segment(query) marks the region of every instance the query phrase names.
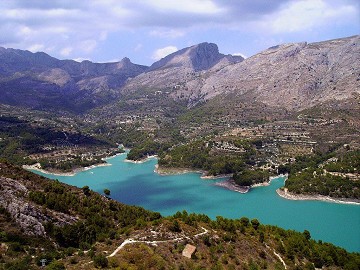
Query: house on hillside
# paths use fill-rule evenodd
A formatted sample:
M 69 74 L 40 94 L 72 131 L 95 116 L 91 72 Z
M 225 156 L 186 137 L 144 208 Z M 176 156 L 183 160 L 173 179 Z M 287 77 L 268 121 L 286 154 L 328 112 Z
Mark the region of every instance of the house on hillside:
M 182 254 L 183 256 L 191 259 L 193 254 L 195 253 L 196 249 L 196 247 L 192 245 L 188 244 L 187 244 L 182 252 Z

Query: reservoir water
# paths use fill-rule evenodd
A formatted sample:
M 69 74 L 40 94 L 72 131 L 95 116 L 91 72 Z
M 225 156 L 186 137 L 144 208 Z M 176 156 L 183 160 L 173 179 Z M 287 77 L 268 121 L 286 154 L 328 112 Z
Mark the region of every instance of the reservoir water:
M 73 176 L 61 176 L 49 174 L 45 174 L 35 171 L 37 173 L 53 179 L 57 179 L 62 182 L 80 187 L 87 185 L 93 190 L 102 193 L 105 188 L 111 191 L 111 198 L 127 204 L 141 206 L 147 209 L 160 212 L 164 216 L 174 214 L 178 211 L 185 210 L 190 213 L 203 213 L 214 219 L 218 216 L 223 216 L 229 218 L 239 218 L 243 216 L 250 218 L 257 218 L 261 223 L 275 225 L 288 229 L 293 229 L 301 232 L 306 229 L 310 231 L 313 239 L 327 241 L 351 251 L 360 252 L 360 205 L 341 204 L 317 201 L 294 201 L 283 199 L 277 195 L 276 190 L 284 184 L 284 178 L 280 177 L 273 180 L 269 186 L 253 188 L 250 192 L 243 194 L 225 189 L 215 185 L 216 181 L 223 181 L 222 179 L 212 180 L 204 180 L 196 173 L 162 176 L 154 172 L 154 168 L 157 162 L 154 158 L 146 162 L 137 164 L 125 162 L 125 154 L 107 159 L 111 166 L 97 167 L 93 169 L 77 173 Z

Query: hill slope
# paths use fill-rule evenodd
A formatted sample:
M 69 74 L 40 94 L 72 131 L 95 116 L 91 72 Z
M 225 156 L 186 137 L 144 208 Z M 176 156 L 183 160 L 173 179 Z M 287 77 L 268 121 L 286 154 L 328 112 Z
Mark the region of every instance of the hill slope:
M 44 53 L 34 53 L 19 50 L 0 48 L 0 75 L 1 103 L 40 109 L 62 109 L 82 112 L 113 102 L 134 99 L 146 99 L 148 94 L 158 94 L 157 100 L 168 98 L 182 102 L 189 108 L 218 96 L 228 96 L 232 101 L 235 96 L 238 103 L 255 103 L 297 111 L 326 103 L 335 103 L 360 96 L 360 36 L 344 38 L 314 43 L 294 43 L 275 46 L 244 60 L 243 57 L 220 54 L 216 44 L 203 43 L 182 49 L 165 57 L 148 67 L 133 64 L 126 58 L 116 63 L 93 63 L 89 61 L 77 62 L 70 60 L 58 60 Z
M 122 86 L 129 77 L 133 77 L 143 72 L 147 67 L 131 63 L 129 59 L 125 58 L 119 62 L 111 63 L 93 63 L 89 61 L 84 61 L 80 63 L 72 60 L 59 60 L 41 52 L 35 53 L 20 50 L 0 48 L 0 103 L 18 106 L 23 106 L 35 109 L 60 110 L 68 110 L 77 112 L 81 112 L 108 102 L 119 96 L 118 88 Z
M 290 110 L 299 110 L 321 104 L 329 101 L 349 99 L 360 94 L 360 36 L 346 38 L 309 44 L 305 43 L 285 44 L 273 47 L 249 58 L 242 62 L 227 66 L 206 78 L 199 91 L 205 100 L 219 94 L 233 93 L 241 97 L 244 102 L 258 101 L 271 106 L 285 107 Z
M 127 206 L 95 193 L 85 187 L 80 189 L 41 177 L 5 163 L 0 163 L 0 252 L 1 256 L 0 269 L 40 269 L 41 260 L 45 258 L 49 269 L 89 269 L 101 268 L 148 269 L 173 269 L 177 267 L 184 269 L 205 269 L 211 268 L 244 269 L 314 269 L 314 266 L 326 269 L 358 269 L 360 254 L 347 252 L 330 244 L 313 241 L 308 231 L 301 233 L 261 224 L 255 219 L 250 221 L 246 218 L 231 220 L 220 217 L 213 221 L 204 215 L 189 214 L 184 211 L 164 219 L 157 213 L 147 211 L 139 207 Z M 192 259 L 181 256 L 186 244 L 191 244 L 197 248 Z
M 140 91 L 147 89 L 159 90 L 167 93 L 174 99 L 185 99 L 188 104 L 192 105 L 196 103 L 200 97 L 198 91 L 203 79 L 202 74 L 206 74 L 212 70 L 243 61 L 243 58 L 239 56 L 226 55 L 220 54 L 216 44 L 210 43 L 200 43 L 200 44 L 185 48 L 169 55 L 151 65 L 148 71 L 128 81 L 128 82 L 122 90 L 123 94 Z M 191 80 L 191 85 L 187 84 Z M 181 90 L 186 88 L 186 92 Z

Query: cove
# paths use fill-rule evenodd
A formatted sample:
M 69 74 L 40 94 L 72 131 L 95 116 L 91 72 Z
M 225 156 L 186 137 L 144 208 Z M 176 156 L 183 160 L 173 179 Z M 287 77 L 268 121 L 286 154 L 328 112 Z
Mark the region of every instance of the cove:
M 97 167 L 90 170 L 80 172 L 72 176 L 61 176 L 33 171 L 38 174 L 78 187 L 89 186 L 92 190 L 102 193 L 105 188 L 111 190 L 111 198 L 126 204 L 141 206 L 149 210 L 157 211 L 165 216 L 174 214 L 178 211 L 185 210 L 190 213 L 203 213 L 214 219 L 218 216 L 229 218 L 239 218 L 245 216 L 251 219 L 256 218 L 263 224 L 275 225 L 287 229 L 293 229 L 301 232 L 306 229 L 310 231 L 313 239 L 329 242 L 342 247 L 350 251 L 360 252 L 360 205 L 341 204 L 317 201 L 293 201 L 284 199 L 277 195 L 276 190 L 284 185 L 284 177 L 279 177 L 273 180 L 269 186 L 253 188 L 250 192 L 243 194 L 225 189 L 215 185 L 216 181 L 220 181 L 224 179 L 210 180 L 200 179 L 200 174 L 195 173 L 161 176 L 154 172 L 154 168 L 157 163 L 157 159 L 151 159 L 146 162 L 137 164 L 124 162 L 127 155 L 123 154 L 107 159 L 111 166 Z

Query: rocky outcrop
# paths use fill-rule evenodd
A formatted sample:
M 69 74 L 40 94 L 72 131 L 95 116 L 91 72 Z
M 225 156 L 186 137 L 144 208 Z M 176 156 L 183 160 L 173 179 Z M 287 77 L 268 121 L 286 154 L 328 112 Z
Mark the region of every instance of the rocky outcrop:
M 352 37 L 309 44 L 305 43 L 284 44 L 270 48 L 239 63 L 232 64 L 207 75 L 203 82 L 199 87 L 198 94 L 204 100 L 208 100 L 220 94 L 227 94 L 232 93 L 238 96 L 244 102 L 260 102 L 270 106 L 281 107 L 290 110 L 299 110 L 327 102 L 350 99 L 360 94 L 360 36 Z M 196 85 L 188 81 L 188 85 Z
M 63 109 L 81 112 L 117 101 L 121 98 L 132 100 L 135 92 L 138 100 L 145 102 L 150 94 L 154 96 L 161 93 L 157 98 L 179 100 L 191 107 L 220 95 L 224 99 L 229 98 L 243 104 L 259 104 L 293 111 L 297 111 L 321 104 L 350 100 L 360 95 L 360 36 L 351 37 L 309 44 L 305 42 L 285 44 L 274 46 L 245 60 L 241 57 L 220 54 L 216 43 L 203 43 L 179 50 L 154 63 L 150 68 L 134 64 L 127 58 L 115 63 L 93 63 L 89 61 L 77 62 L 70 60 L 58 60 L 44 53 L 34 53 L 19 50 L 0 48 L 0 103 L 25 106 L 37 109 Z
M 219 61 L 225 57 L 225 55 L 219 53 L 217 45 L 213 43 L 206 43 L 206 42 L 186 48 L 180 50 L 171 54 L 152 64 L 147 72 L 150 72 L 158 69 L 162 69 L 180 67 L 196 72 L 199 71 L 207 70 L 216 65 Z M 244 58 L 239 57 L 233 57 L 240 61 Z
M 204 78 L 213 72 L 222 68 L 225 66 L 243 61 L 244 60 L 241 56 L 224 55 L 220 53 L 216 44 L 210 43 L 202 43 L 178 51 L 167 56 L 151 65 L 149 69 L 145 73 L 141 74 L 134 78 L 129 80 L 121 92 L 127 94 L 134 92 L 140 92 L 145 89 L 152 89 L 155 91 L 160 90 L 168 92 L 171 97 L 175 99 L 183 99 L 188 101 L 189 105 L 197 102 L 201 97 L 200 90 L 203 84 Z
M 43 224 L 52 221 L 55 225 L 62 226 L 66 224 L 71 224 L 77 221 L 77 218 L 66 214 L 53 211 L 48 209 L 44 212 L 41 208 L 27 200 L 28 189 L 18 181 L 0 176 L 0 206 L 6 209 L 17 224 L 23 229 L 25 234 L 39 236 L 47 236 Z
M 204 43 L 183 49 L 168 56 L 153 64 L 148 71 L 128 81 L 122 92 L 127 93 L 144 89 L 156 89 L 164 90 L 174 99 L 186 100 L 190 107 L 220 95 L 224 98 L 228 95 L 242 103 L 254 103 L 291 110 L 300 110 L 329 102 L 346 100 L 360 95 L 360 36 L 351 37 L 309 44 L 305 42 L 285 44 L 272 47 L 245 60 L 219 54 L 216 44 Z

